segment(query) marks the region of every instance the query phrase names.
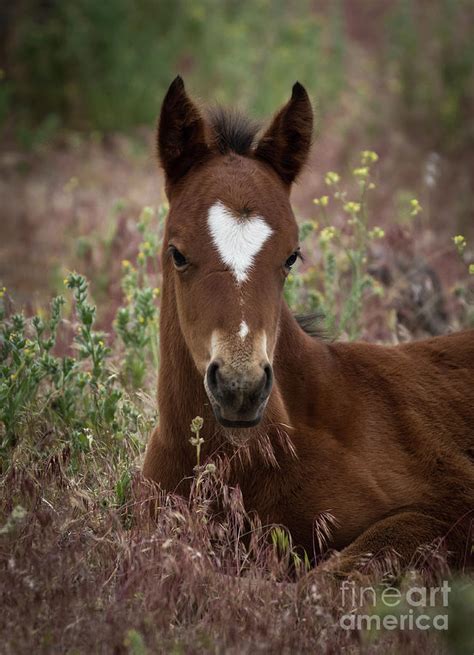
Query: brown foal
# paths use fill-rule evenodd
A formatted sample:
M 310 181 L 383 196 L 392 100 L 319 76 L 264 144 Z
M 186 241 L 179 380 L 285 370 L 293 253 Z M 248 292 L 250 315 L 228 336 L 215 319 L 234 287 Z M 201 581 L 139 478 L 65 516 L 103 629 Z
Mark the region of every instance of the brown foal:
M 471 526 L 474 508 L 474 330 L 397 346 L 328 342 L 308 335 L 294 318 L 282 295 L 285 278 L 299 254 L 298 229 L 289 201 L 290 188 L 306 160 L 311 144 L 313 113 L 306 90 L 297 83 L 287 104 L 279 111 L 258 141 L 254 125 L 238 115 L 218 110 L 204 117 L 187 95 L 181 77 L 171 84 L 163 103 L 158 130 L 158 148 L 170 204 L 162 253 L 163 281 L 160 327 L 159 426 L 150 437 L 143 473 L 167 490 L 187 493 L 196 455 L 189 441 L 189 424 L 196 415 L 204 416 L 203 457 L 221 449 L 228 454 L 246 448 L 249 458 L 233 457 L 233 482 L 241 487 L 246 508 L 257 511 L 263 522 L 286 525 L 295 544 L 313 554 L 314 522 L 323 513 L 330 512 L 335 519 L 329 547 L 343 551 L 337 561 L 337 569 L 349 573 L 367 553 L 376 557 L 389 550 L 407 564 L 419 547 L 440 538 L 457 561 L 465 563 L 471 551 Z

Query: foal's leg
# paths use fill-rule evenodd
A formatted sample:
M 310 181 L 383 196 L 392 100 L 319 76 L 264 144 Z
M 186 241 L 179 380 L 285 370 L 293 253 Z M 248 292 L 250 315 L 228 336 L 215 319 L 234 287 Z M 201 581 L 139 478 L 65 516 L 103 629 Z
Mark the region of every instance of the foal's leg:
M 417 511 L 404 511 L 380 520 L 363 533 L 351 544 L 322 565 L 322 570 L 344 576 L 364 567 L 368 561 L 382 558 L 384 554 L 389 555 L 394 554 L 403 566 L 410 564 L 418 548 L 440 538 L 444 539 L 444 547 L 455 554 L 458 559 L 462 560 L 464 553 L 466 560 L 470 554 L 469 535 L 469 530 L 454 527 L 443 521 Z

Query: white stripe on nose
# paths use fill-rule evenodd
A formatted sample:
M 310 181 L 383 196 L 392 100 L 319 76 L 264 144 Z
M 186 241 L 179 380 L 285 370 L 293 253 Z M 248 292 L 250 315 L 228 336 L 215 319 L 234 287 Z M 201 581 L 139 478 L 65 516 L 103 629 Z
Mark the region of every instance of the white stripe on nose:
M 244 321 L 242 321 L 240 325 L 239 331 L 239 335 L 242 340 L 244 340 L 246 336 L 247 336 L 249 332 L 249 328 L 246 322 Z

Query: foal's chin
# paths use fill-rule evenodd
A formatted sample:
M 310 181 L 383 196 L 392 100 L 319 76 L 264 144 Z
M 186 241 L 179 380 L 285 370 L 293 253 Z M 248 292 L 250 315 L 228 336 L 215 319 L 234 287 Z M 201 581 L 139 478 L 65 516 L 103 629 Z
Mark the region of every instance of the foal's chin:
M 214 414 L 216 419 L 220 425 L 226 428 L 241 429 L 247 429 L 255 427 L 261 422 L 263 414 L 251 419 L 228 419 L 223 416 L 219 408 L 218 410 L 214 409 Z
M 236 430 L 246 430 L 254 428 L 260 424 L 264 415 L 267 401 L 263 402 L 254 413 L 239 414 L 226 412 L 226 411 L 209 393 L 208 395 L 216 421 L 224 428 Z

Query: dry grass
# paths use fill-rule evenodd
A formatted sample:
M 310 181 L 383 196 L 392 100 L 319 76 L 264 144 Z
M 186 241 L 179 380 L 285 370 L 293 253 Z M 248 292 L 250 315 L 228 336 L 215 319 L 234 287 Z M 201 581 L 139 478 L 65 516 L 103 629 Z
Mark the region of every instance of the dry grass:
M 116 463 L 104 454 L 87 455 L 76 473 L 72 474 L 70 456 L 67 449 L 45 458 L 28 455 L 12 466 L 2 483 L 1 520 L 6 527 L 0 536 L 0 560 L 2 587 L 0 626 L 3 653 L 255 653 L 338 653 L 427 652 L 431 653 L 460 652 L 455 646 L 463 631 L 449 635 L 428 631 L 370 633 L 344 630 L 337 623 L 343 612 L 340 583 L 317 571 L 297 574 L 288 570 L 288 553 L 279 553 L 258 521 L 245 516 L 238 490 L 227 488 L 217 475 L 202 477 L 189 502 L 175 496 L 157 498 L 156 493 L 135 472 L 125 500 L 119 507 L 116 501 Z M 431 582 L 447 574 L 440 562 L 432 562 Z M 6 523 L 13 509 L 21 503 L 26 515 Z M 155 521 L 150 518 L 150 497 L 155 499 L 158 509 Z M 218 518 L 211 512 L 217 496 L 222 500 Z M 251 539 L 242 539 L 243 533 L 250 531 Z

